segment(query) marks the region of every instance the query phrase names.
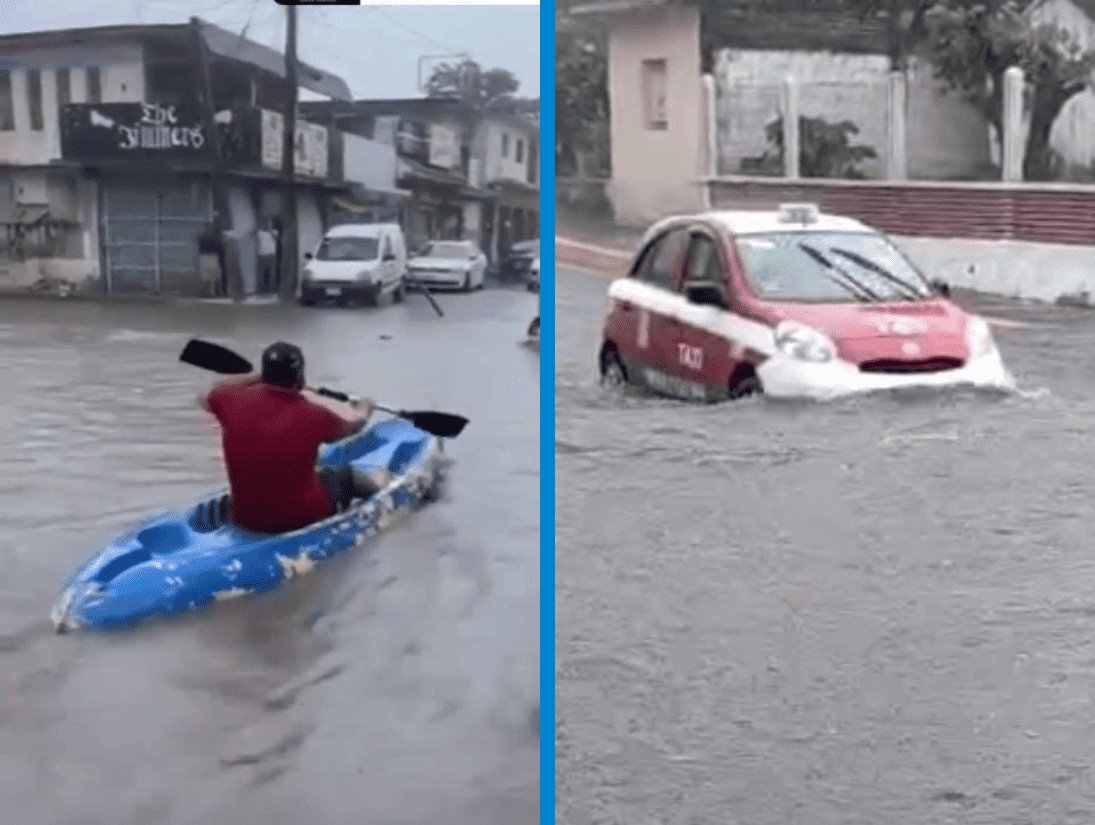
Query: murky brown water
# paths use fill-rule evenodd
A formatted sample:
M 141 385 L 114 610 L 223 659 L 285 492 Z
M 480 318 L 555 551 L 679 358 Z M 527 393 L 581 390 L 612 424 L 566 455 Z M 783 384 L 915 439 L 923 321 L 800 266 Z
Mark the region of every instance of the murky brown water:
M 204 823 L 423 825 L 429 823 L 521 825 L 538 821 L 538 743 L 532 716 L 538 712 L 539 636 L 539 356 L 519 344 L 536 302 L 524 292 L 491 291 L 439 297 L 448 315 L 438 320 L 420 296 L 403 306 L 372 311 L 194 305 L 167 307 L 12 301 L 0 304 L 0 563 L 0 822 L 16 825 L 194 825 Z M 309 360 L 311 382 L 372 395 L 395 406 L 436 408 L 464 413 L 473 423 L 448 449 L 455 460 L 447 498 L 356 553 L 332 561 L 267 597 L 224 605 L 199 617 L 118 635 L 51 635 L 47 613 L 66 575 L 106 539 L 150 512 L 180 505 L 222 483 L 217 432 L 194 402 L 210 376 L 176 362 L 181 346 L 192 335 L 223 341 L 256 359 L 264 344 L 278 338 L 300 342 Z
M 1002 349 L 1029 394 L 1004 400 L 959 394 L 800 405 L 762 401 L 703 407 L 656 399 L 608 397 L 593 381 L 606 281 L 564 272 L 558 276 L 557 479 L 557 807 L 559 823 L 680 823 L 684 825 L 891 825 L 1095 822 L 1095 557 L 1092 527 L 1095 468 L 1095 314 L 1046 308 L 1030 313 L 1042 326 L 1001 334 Z

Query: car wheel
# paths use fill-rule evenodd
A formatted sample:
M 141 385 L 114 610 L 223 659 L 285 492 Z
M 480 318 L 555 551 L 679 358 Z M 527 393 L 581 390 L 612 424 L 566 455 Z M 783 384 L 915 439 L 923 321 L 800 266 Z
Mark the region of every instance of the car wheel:
M 393 293 L 393 303 L 402 303 L 405 293 L 405 282 L 400 282 L 396 289 Z
M 470 273 L 466 273 L 461 291 L 468 292 L 472 291 L 472 282 Z
M 602 352 L 600 363 L 601 384 L 610 389 L 622 389 L 627 386 L 628 379 L 626 371 L 615 349 L 607 346 Z
M 540 319 L 538 315 L 530 324 L 527 331 L 527 335 L 531 338 L 539 336 L 540 328 Z
M 312 307 L 315 305 L 315 301 L 309 297 L 303 296 L 299 299 L 299 303 L 303 306 L 308 307 Z
M 738 400 L 755 394 L 759 394 L 763 393 L 763 388 L 759 379 L 750 369 L 746 374 L 732 377 L 728 385 L 728 398 L 731 400 Z

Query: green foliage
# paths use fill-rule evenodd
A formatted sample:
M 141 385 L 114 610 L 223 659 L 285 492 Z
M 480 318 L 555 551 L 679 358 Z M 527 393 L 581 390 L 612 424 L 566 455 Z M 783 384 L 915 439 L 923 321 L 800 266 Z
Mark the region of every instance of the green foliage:
M 603 37 L 593 31 L 586 31 L 563 26 L 556 32 L 556 165 L 560 174 L 573 174 L 582 168 L 582 157 L 590 154 L 607 156 L 607 128 L 609 107 L 607 67 L 607 45 Z
M 515 76 L 508 70 L 497 68 L 484 71 L 477 62 L 469 59 L 456 63 L 442 63 L 434 69 L 427 83 L 427 95 L 431 97 L 458 97 L 478 109 L 484 109 L 513 100 L 520 85 Z
M 804 177 L 842 179 L 862 179 L 864 175 L 859 167 L 864 160 L 876 158 L 877 154 L 873 148 L 862 144 L 853 145 L 850 139 L 860 131 L 853 122 L 846 120 L 836 123 L 830 123 L 822 119 L 799 116 L 800 174 Z M 783 170 L 784 149 L 783 134 L 783 120 L 782 116 L 766 124 L 765 133 L 769 148 L 762 156 L 742 159 L 741 171 L 745 173 L 781 174 Z

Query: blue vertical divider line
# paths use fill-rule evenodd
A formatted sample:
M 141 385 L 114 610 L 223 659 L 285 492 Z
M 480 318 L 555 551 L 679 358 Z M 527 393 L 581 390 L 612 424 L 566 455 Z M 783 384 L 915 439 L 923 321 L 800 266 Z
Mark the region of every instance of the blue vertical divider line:
M 555 821 L 555 469 L 554 453 L 555 433 L 555 55 L 555 0 L 541 0 L 540 9 L 541 123 L 539 155 L 541 159 L 540 208 L 541 301 L 540 372 L 541 391 L 540 424 L 540 536 L 541 540 L 540 577 L 540 690 L 540 824 L 547 825 Z

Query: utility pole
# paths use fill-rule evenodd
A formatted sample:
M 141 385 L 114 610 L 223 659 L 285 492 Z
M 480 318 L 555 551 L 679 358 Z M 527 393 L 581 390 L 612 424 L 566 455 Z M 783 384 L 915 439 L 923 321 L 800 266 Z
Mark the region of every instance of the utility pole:
M 291 5 L 286 7 L 287 17 L 285 61 L 288 96 L 283 117 L 282 206 L 280 239 L 281 243 L 281 264 L 279 296 L 283 302 L 295 301 L 299 260 L 299 242 L 297 220 L 297 194 L 294 181 L 295 173 L 295 144 L 298 97 L 297 26 L 297 6 Z
M 191 17 L 190 23 L 195 39 L 195 45 L 202 78 L 202 112 L 204 131 L 210 143 L 210 154 L 212 159 L 211 184 L 215 216 L 214 227 L 218 240 L 223 244 L 225 231 L 230 228 L 231 223 L 225 173 L 225 167 L 220 137 L 215 118 L 215 110 L 207 44 L 201 29 L 201 21 L 196 17 Z M 230 255 L 226 249 L 222 259 L 227 270 L 229 292 L 234 302 L 242 302 L 244 295 L 241 270 L 238 264 L 238 256 Z

